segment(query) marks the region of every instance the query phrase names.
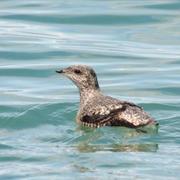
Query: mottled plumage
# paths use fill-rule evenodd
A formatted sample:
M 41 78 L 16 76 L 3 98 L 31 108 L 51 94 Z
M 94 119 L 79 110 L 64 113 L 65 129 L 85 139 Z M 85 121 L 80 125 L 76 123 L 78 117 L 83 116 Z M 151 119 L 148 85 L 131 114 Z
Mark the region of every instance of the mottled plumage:
M 152 118 L 140 107 L 132 103 L 126 101 L 122 101 L 111 97 L 103 95 L 100 90 L 97 78 L 95 73 L 93 69 L 87 66 L 83 65 L 75 65 L 56 72 L 61 73 L 65 75 L 75 83 L 79 89 L 80 93 L 80 105 L 79 110 L 77 116 L 77 122 L 85 126 L 93 127 L 110 126 L 124 126 L 134 128 L 144 126 L 150 124 L 157 125 L 157 122 Z

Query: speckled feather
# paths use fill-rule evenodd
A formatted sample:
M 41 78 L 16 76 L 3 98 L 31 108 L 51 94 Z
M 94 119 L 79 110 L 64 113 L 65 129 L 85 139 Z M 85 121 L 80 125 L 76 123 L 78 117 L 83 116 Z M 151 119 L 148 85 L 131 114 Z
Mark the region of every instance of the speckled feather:
M 132 103 L 115 99 L 108 96 L 98 95 L 90 100 L 82 109 L 78 118 L 79 118 L 83 125 L 89 126 L 91 127 L 112 126 L 117 126 L 136 127 L 143 126 L 154 122 L 152 118 L 140 107 Z
M 151 124 L 157 125 L 158 123 L 152 118 L 140 107 L 131 102 L 123 101 L 107 96 L 103 95 L 100 89 L 97 78 L 96 74 L 92 68 L 88 66 L 82 65 L 75 65 L 56 72 L 62 73 L 74 82 L 79 89 L 80 93 L 80 107 L 76 118 L 77 122 L 85 126 L 93 127 L 110 126 L 124 126 L 134 128 Z

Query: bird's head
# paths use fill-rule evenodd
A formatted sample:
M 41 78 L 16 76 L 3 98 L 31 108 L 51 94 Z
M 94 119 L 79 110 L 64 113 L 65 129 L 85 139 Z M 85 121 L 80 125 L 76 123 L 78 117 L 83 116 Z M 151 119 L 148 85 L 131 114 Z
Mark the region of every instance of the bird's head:
M 99 89 L 99 86 L 96 74 L 94 70 L 91 67 L 83 65 L 72 65 L 72 66 L 59 70 L 56 71 L 56 72 L 64 75 L 73 81 L 77 86 L 80 90 L 89 89 L 89 90 L 94 89 L 94 90 Z

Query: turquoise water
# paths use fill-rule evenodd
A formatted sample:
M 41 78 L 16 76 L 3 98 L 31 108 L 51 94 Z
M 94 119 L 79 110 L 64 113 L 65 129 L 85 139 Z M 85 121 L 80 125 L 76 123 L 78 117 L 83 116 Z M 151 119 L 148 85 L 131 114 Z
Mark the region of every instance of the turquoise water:
M 180 1 L 170 0 L 163 1 L 159 0 L 144 1 L 138 0 L 116 1 L 84 0 L 71 1 L 43 0 L 20 1 L 0 0 L 0 79 L 1 83 L 0 88 L 0 179 L 129 179 L 168 179 L 172 180 L 180 179 L 180 74 Z M 106 93 L 114 97 L 132 101 L 142 106 L 160 123 L 159 132 L 144 134 L 131 129 L 123 128 L 111 128 L 91 129 L 78 127 L 75 121 L 75 117 L 79 101 L 78 90 L 69 80 L 56 74 L 55 70 L 73 64 L 86 64 L 92 66 L 96 70 L 102 90 Z

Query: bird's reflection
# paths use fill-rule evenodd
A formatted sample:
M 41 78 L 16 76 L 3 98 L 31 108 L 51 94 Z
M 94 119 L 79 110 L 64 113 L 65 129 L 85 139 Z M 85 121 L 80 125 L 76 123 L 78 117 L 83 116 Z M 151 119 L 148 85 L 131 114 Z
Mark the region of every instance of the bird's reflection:
M 156 152 L 158 148 L 158 144 L 127 144 L 120 144 L 104 145 L 92 145 L 84 143 L 85 144 L 79 144 L 77 147 L 78 151 L 81 152 L 87 153 L 90 152 L 106 151 L 117 152 Z
M 79 152 L 84 152 L 84 153 L 101 151 L 122 152 L 156 152 L 158 149 L 158 144 L 150 141 L 142 141 L 142 138 L 148 136 L 152 136 L 157 134 L 157 130 L 156 129 L 152 130 L 149 132 L 143 130 L 139 130 L 124 128 L 111 128 L 113 127 L 106 128 L 94 129 L 86 127 L 78 127 L 77 131 L 82 134 L 81 135 L 78 139 L 78 141 L 76 138 L 76 147 Z

